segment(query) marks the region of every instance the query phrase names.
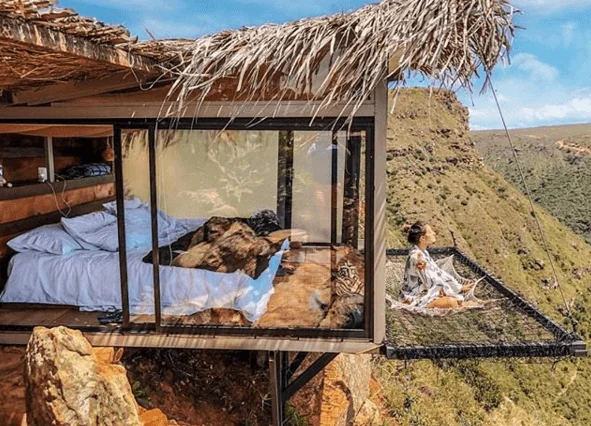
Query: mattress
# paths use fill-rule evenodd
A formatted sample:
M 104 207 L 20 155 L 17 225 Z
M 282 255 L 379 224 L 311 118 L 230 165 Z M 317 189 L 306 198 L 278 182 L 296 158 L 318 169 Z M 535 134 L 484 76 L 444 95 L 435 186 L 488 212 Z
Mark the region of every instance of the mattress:
M 31 251 L 16 254 L 11 260 L 9 267 L 9 278 L 0 299 L 4 303 L 29 303 L 71 305 L 87 311 L 106 311 L 122 309 L 120 280 L 119 253 L 99 250 L 79 250 L 65 255 L 58 255 Z M 286 239 L 281 250 L 272 257 L 267 268 L 258 278 L 254 279 L 240 271 L 229 274 L 196 269 L 165 266 L 160 266 L 160 286 L 162 315 L 190 315 L 211 308 L 231 308 L 242 312 L 249 321 L 254 322 L 266 312 L 268 302 L 273 292 L 273 281 L 279 267 L 284 252 L 290 246 Z M 129 307 L 131 315 L 154 314 L 153 266 L 141 261 L 147 251 L 127 251 Z

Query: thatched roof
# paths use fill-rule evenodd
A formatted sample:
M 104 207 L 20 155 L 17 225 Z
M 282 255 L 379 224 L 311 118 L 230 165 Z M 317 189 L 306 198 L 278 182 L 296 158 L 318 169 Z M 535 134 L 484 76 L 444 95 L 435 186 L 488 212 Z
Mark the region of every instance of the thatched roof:
M 242 100 L 292 99 L 295 92 L 320 100 L 323 106 L 340 101 L 358 105 L 367 98 L 379 82 L 387 77 L 403 79 L 405 70 L 414 70 L 430 78 L 434 78 L 448 84 L 456 83 L 470 88 L 472 78 L 479 70 L 488 73 L 509 50 L 514 28 L 512 21 L 514 10 L 507 0 L 384 0 L 378 4 L 369 5 L 353 12 L 299 21 L 282 25 L 264 25 L 260 27 L 221 32 L 196 40 L 186 56 L 172 71 L 178 75 L 170 94 L 178 109 L 183 110 L 189 98 L 205 99 L 210 92 L 218 89 L 221 81 L 235 80 L 236 97 Z M 320 82 L 313 88 L 314 76 L 319 75 Z M 394 61 L 393 69 L 387 68 Z
M 142 52 L 138 45 L 136 37 L 132 37 L 125 27 L 108 25 L 94 19 L 80 16 L 73 10 L 54 7 L 58 0 L 1 0 L 0 6 L 0 91 L 18 91 L 50 85 L 58 83 L 101 79 L 121 71 L 155 74 L 159 74 L 163 72 L 158 66 L 159 59 L 149 50 Z
M 413 70 L 446 83 L 470 86 L 472 78 L 479 70 L 488 73 L 509 50 L 514 28 L 512 23 L 513 9 L 506 0 L 384 0 L 352 12 L 294 22 L 282 25 L 271 25 L 221 32 L 194 40 L 157 40 L 142 42 L 131 36 L 125 27 L 107 25 L 93 19 L 82 17 L 72 10 L 55 8 L 56 0 L 3 0 L 0 4 L 0 92 L 10 92 L 9 104 L 39 104 L 95 93 L 137 88 L 138 82 L 166 76 L 175 80 L 167 99 L 173 102 L 172 113 L 180 112 L 192 101 L 216 100 L 261 101 L 298 99 L 317 100 L 316 108 L 344 102 L 356 107 L 366 100 L 379 82 L 386 78 L 402 81 L 407 70 Z
M 0 4 L 0 14 L 5 16 L 63 32 L 71 35 L 80 36 L 92 41 L 102 44 L 117 45 L 130 43 L 138 39 L 130 36 L 129 30 L 122 26 L 110 26 L 94 19 L 83 17 L 73 10 L 68 8 L 55 8 L 57 0 L 3 0 Z

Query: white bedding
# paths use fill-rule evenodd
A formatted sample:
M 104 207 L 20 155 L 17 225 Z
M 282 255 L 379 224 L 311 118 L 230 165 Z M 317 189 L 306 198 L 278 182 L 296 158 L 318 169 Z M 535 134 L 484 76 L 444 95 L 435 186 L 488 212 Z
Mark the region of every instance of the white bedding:
M 9 267 L 9 278 L 0 297 L 0 302 L 11 303 L 25 303 L 58 304 L 76 306 L 89 311 L 103 311 L 121 309 L 119 253 L 100 250 L 78 250 L 69 254 L 60 255 L 30 251 L 16 254 L 11 260 Z M 164 315 L 189 315 L 211 308 L 231 308 L 243 312 L 249 321 L 255 321 L 266 312 L 268 302 L 273 292 L 273 281 L 279 267 L 283 253 L 290 246 L 286 239 L 281 250 L 272 257 L 267 268 L 256 280 L 240 271 L 231 274 L 176 267 L 160 266 L 160 283 L 162 311 Z M 154 313 L 153 281 L 153 265 L 141 261 L 147 250 L 131 250 L 127 252 L 130 311 L 132 315 Z M 179 229 L 179 237 L 187 229 Z

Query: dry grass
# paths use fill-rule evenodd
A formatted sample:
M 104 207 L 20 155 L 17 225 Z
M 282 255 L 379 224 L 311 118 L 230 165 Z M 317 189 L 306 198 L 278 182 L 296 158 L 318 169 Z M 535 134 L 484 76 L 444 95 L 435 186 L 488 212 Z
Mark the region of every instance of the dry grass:
M 10 18 L 32 23 L 38 26 L 55 30 L 72 35 L 79 36 L 97 43 L 113 46 L 137 42 L 137 38 L 132 37 L 127 29 L 122 26 L 113 26 L 105 24 L 92 18 L 82 17 L 72 9 L 55 7 L 58 2 L 57 0 L 1 0 L 0 5 L 0 14 Z

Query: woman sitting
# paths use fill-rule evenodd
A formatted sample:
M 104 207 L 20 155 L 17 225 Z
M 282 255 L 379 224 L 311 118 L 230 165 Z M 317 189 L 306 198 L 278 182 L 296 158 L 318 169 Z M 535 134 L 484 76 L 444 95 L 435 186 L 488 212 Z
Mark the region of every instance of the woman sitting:
M 473 294 L 474 282 L 462 278 L 455 274 L 451 262 L 447 262 L 441 265 L 434 261 L 428 253 L 427 248 L 436 242 L 436 236 L 431 226 L 423 222 L 418 222 L 410 227 L 408 235 L 408 242 L 414 245 L 410 252 L 405 266 L 404 281 L 401 293 L 403 303 L 416 307 L 439 308 L 445 309 L 461 307 L 469 307 L 482 306 L 479 302 L 475 300 Z

